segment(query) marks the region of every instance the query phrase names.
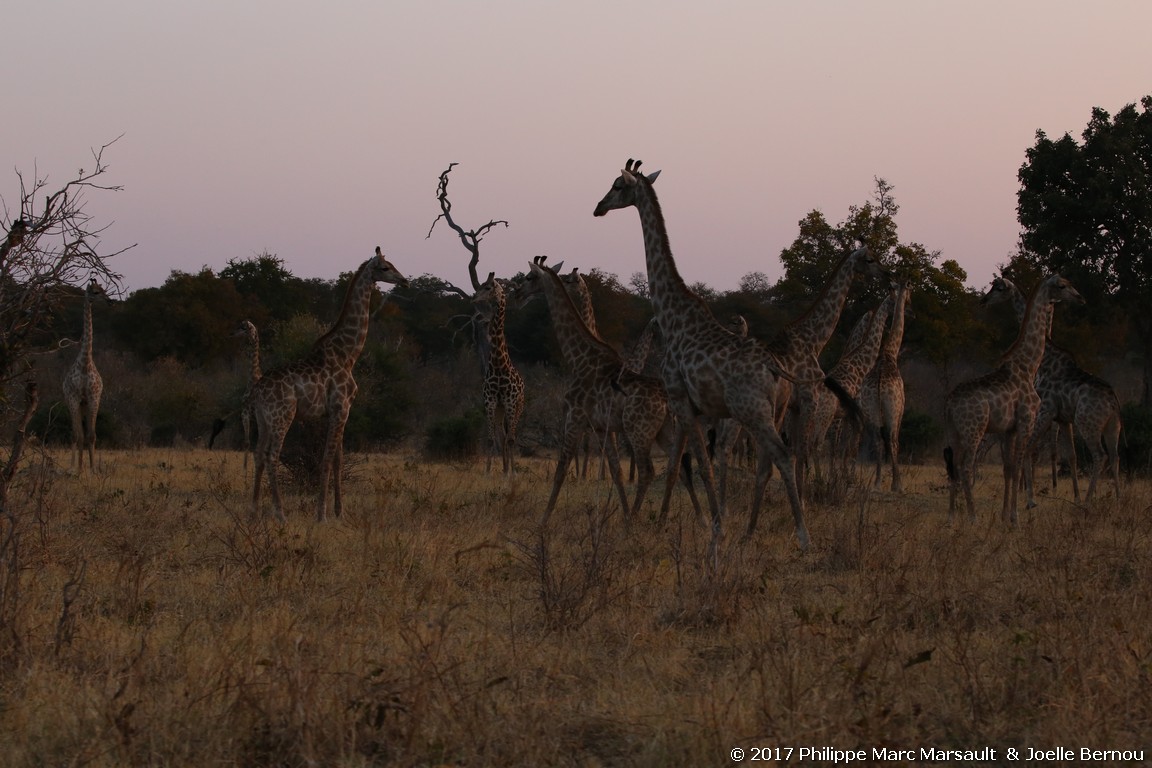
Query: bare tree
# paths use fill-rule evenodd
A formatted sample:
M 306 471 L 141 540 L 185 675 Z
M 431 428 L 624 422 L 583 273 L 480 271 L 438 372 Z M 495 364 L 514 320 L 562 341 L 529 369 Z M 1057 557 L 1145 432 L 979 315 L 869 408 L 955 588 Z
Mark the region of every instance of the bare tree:
M 480 254 L 479 249 L 480 242 L 487 233 L 498 225 L 508 226 L 508 222 L 503 220 L 492 220 L 476 229 L 466 231 L 452 218 L 452 204 L 448 197 L 449 174 L 458 163 L 452 162 L 440 176 L 437 191 L 437 197 L 442 212 L 433 222 L 426 237 L 430 237 L 435 225 L 442 219 L 455 232 L 471 256 L 468 267 L 473 292 L 479 291 L 481 283 L 478 278 L 477 269 Z M 471 296 L 456 288 L 466 299 Z
M 43 340 L 37 335 L 49 328 L 61 301 L 69 295 L 69 286 L 82 285 L 91 279 L 118 286 L 121 278 L 106 262 L 128 248 L 104 256 L 97 253 L 100 237 L 108 226 L 96 226 L 86 209 L 87 194 L 93 191 L 120 191 L 121 187 L 104 183 L 107 167 L 102 156 L 115 140 L 92 151 L 92 167 L 79 169 L 73 178 L 52 191 L 48 178 L 35 173 L 30 183 L 18 170 L 19 202 L 12 206 L 0 196 L 5 237 L 0 243 L 0 408 L 15 409 L 5 394 L 14 380 L 26 375 L 32 366 L 33 355 L 46 350 L 35 348 Z M 15 472 L 27 419 L 22 417 L 12 450 L 4 464 L 5 470 L 0 476 L 0 501 L 6 496 L 8 481 Z
M 441 212 L 432 223 L 426 238 L 430 237 L 437 223 L 442 219 L 455 232 L 470 255 L 468 269 L 473 293 L 480 290 L 481 283 L 478 278 L 477 269 L 480 256 L 480 242 L 488 232 L 499 225 L 510 226 L 506 220 L 492 220 L 478 228 L 467 231 L 452 218 L 452 204 L 448 197 L 449 174 L 458 163 L 452 162 L 440 176 L 437 191 Z M 486 367 L 489 354 L 487 334 L 481 319 L 475 313 L 473 317 L 474 337 L 480 354 L 482 367 Z M 445 283 L 449 288 L 465 298 L 471 298 L 471 294 L 450 283 Z
M 107 260 L 127 249 L 101 256 L 95 251 L 107 226 L 96 227 L 86 209 L 89 191 L 120 191 L 123 187 L 104 184 L 102 179 L 108 171 L 102 155 L 114 141 L 92 152 L 93 167 L 89 170 L 80 168 L 74 178 L 51 192 L 48 179 L 35 174 L 30 184 L 18 170 L 19 202 L 15 212 L 1 196 L 6 237 L 0 244 L 0 384 L 6 384 L 26 370 L 30 342 L 35 332 L 48 328 L 68 285 L 82 285 L 92 278 L 119 286 L 121 276 L 109 268 Z

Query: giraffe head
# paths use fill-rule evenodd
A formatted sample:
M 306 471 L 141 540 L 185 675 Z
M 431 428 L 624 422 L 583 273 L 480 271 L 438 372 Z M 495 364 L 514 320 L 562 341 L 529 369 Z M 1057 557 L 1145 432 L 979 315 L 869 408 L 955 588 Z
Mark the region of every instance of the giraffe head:
M 740 314 L 734 314 L 729 317 L 725 327 L 734 334 L 741 337 L 747 337 L 749 330 L 748 322 L 744 316 Z
M 554 267 L 549 266 L 545 263 L 548 256 L 540 255 L 533 258 L 528 271 L 510 281 L 510 286 L 507 292 L 507 297 L 515 307 L 521 308 L 528 304 L 531 300 L 542 293 L 543 287 L 541 280 L 543 269 L 555 274 L 564 262 L 559 263 Z
M 641 162 L 629 159 L 609 191 L 594 209 L 594 216 L 603 216 L 609 211 L 636 205 L 637 194 L 643 184 L 653 184 L 661 171 L 658 170 L 646 175 L 639 170 Z
M 1012 282 L 1003 276 L 998 276 L 994 278 L 985 294 L 981 297 L 980 304 L 986 306 L 993 306 L 1011 300 L 1013 295 L 1019 291 Z
M 383 254 L 380 246 L 376 246 L 374 256 L 370 261 L 371 277 L 373 281 L 394 284 L 403 287 L 409 287 L 409 281 Z
M 1050 304 L 1062 302 L 1068 302 L 1082 305 L 1086 303 L 1082 296 L 1067 279 L 1058 274 L 1051 274 L 1043 280 L 1037 289 L 1037 296 L 1043 298 Z
M 251 340 L 258 339 L 258 332 L 256 327 L 250 320 L 244 319 L 239 321 L 232 334 L 233 337 L 245 338 Z
M 84 293 L 86 300 L 94 303 L 99 302 L 112 303 L 114 300 L 109 296 L 105 290 L 97 281 L 93 276 L 86 285 Z
M 473 296 L 472 301 L 482 319 L 489 320 L 495 311 L 503 311 L 506 302 L 504 286 L 501 281 L 495 278 L 494 272 L 490 272 L 487 278 Z
M 865 245 L 852 252 L 849 257 L 852 263 L 855 274 L 868 278 L 886 279 L 890 278 L 888 271 L 884 269 L 879 260 L 872 254 L 870 249 Z

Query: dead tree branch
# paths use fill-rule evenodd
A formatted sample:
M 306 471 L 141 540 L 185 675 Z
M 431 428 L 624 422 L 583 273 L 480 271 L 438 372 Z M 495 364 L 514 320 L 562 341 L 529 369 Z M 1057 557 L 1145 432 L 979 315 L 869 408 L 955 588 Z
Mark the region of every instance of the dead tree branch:
M 463 227 L 457 224 L 452 216 L 452 204 L 448 197 L 449 174 L 458 163 L 452 162 L 440 176 L 437 191 L 437 198 L 440 204 L 441 212 L 433 222 L 425 239 L 429 239 L 436 224 L 442 219 L 458 236 L 461 242 L 470 254 L 469 275 L 474 293 L 480 289 L 480 283 L 477 273 L 477 267 L 479 260 L 479 245 L 484 236 L 498 225 L 509 226 L 508 222 L 503 220 L 492 220 L 476 229 L 466 231 Z
M 88 193 L 121 191 L 121 186 L 103 183 L 108 170 L 103 154 L 117 139 L 92 151 L 92 167 L 79 169 L 73 178 L 54 190 L 49 187 L 49 180 L 35 172 L 30 182 L 18 170 L 19 202 L 15 212 L 1 196 L 3 237 L 0 241 L 0 385 L 22 374 L 29 362 L 31 339 L 35 333 L 49 329 L 60 300 L 68 294 L 68 287 L 82 284 L 93 278 L 118 289 L 121 277 L 108 266 L 108 260 L 134 246 L 104 255 L 98 253 L 99 241 L 109 225 L 96 226 L 86 208 Z

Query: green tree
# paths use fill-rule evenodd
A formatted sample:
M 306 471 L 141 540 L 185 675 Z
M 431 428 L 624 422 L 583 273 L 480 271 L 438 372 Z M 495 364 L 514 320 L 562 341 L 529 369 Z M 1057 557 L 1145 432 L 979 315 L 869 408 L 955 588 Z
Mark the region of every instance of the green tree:
M 1152 405 L 1152 314 L 1145 310 L 1152 301 L 1152 96 L 1143 97 L 1139 107 L 1129 103 L 1113 117 L 1100 107 L 1094 108 L 1079 143 L 1067 133 L 1053 141 L 1040 129 L 1019 171 L 1018 218 L 1022 228 L 1019 259 L 1062 274 L 1073 282 L 1096 312 L 1110 305 L 1127 315 L 1143 349 L 1143 405 Z
M 162 357 L 171 357 L 190 367 L 198 367 L 237 355 L 241 342 L 232 335 L 237 323 L 248 316 L 251 308 L 247 306 L 231 281 L 220 279 L 206 266 L 197 274 L 174 270 L 162 286 L 135 291 L 112 314 L 112 330 L 119 344 L 147 363 Z
M 321 307 L 316 304 L 326 302 L 331 291 L 330 285 L 318 286 L 315 281 L 307 281 L 296 277 L 285 267 L 282 259 L 266 251 L 250 259 L 239 260 L 233 259 L 218 273 L 221 279 L 231 281 L 239 293 L 251 307 L 249 319 L 259 327 L 264 327 L 269 319 L 285 321 L 298 314 L 317 314 Z
M 895 217 L 900 210 L 893 193 L 894 187 L 882 178 L 876 178 L 872 199 L 861 205 L 852 205 L 842 223 L 832 225 L 819 210 L 812 211 L 799 223 L 800 231 L 793 243 L 780 254 L 785 273 L 771 290 L 773 304 L 784 313 L 784 323 L 804 312 L 823 290 L 829 276 L 846 254 L 863 243 L 882 258 L 895 277 L 907 279 L 913 288 L 912 306 L 917 321 L 906 326 L 905 345 L 918 347 L 938 367 L 945 368 L 961 349 L 970 346 L 973 338 L 984 338 L 975 311 L 978 297 L 964 288 L 967 275 L 956 261 L 946 260 L 939 264 L 941 252 L 929 250 L 919 243 L 900 243 Z M 841 326 L 851 328 L 863 313 L 881 301 L 888 286 L 857 281 L 845 307 Z

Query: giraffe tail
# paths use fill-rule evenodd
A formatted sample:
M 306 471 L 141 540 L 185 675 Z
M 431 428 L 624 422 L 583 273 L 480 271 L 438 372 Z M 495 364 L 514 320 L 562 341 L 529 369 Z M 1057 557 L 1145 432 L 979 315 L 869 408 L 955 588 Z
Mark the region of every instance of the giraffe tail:
M 215 440 L 225 427 L 227 423 L 228 416 L 220 417 L 214 419 L 208 443 L 208 449 L 211 450 Z
M 839 381 L 829 375 L 823 380 L 823 384 L 836 396 L 848 415 L 861 431 L 868 434 L 869 438 L 874 438 L 875 426 L 870 423 L 859 404 L 853 395 L 847 391 Z
M 943 453 L 947 475 L 950 482 L 954 482 L 957 478 L 957 473 L 955 465 L 953 448 L 950 445 L 944 448 Z

